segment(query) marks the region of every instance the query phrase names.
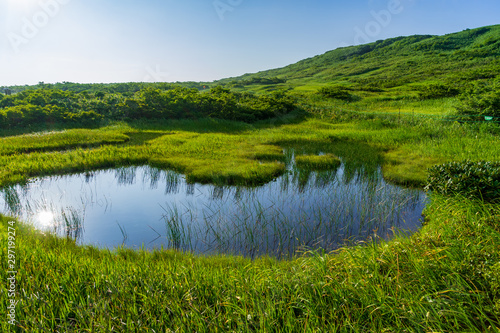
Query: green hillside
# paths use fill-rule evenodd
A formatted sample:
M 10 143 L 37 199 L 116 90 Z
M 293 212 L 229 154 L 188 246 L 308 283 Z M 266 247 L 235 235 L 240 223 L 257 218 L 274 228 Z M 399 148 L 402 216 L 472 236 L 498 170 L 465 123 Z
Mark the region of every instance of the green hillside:
M 500 70 L 500 25 L 494 25 L 441 36 L 421 35 L 394 38 L 363 45 L 339 48 L 285 67 L 218 81 L 224 85 L 249 89 L 253 86 L 257 90 L 264 88 L 270 89 L 273 85 L 278 87 L 312 90 L 317 86 L 334 83 L 344 85 L 354 89 L 371 91 L 398 88 L 403 90 L 427 81 L 438 81 L 460 86 L 472 80 L 496 78 Z
M 1 332 L 500 332 L 500 24 L 443 36 L 410 36 L 334 50 L 283 68 L 214 82 L 83 84 L 69 82 L 0 88 L 0 194 L 10 214 L 35 209 L 57 212 L 45 197 L 22 204 L 36 178 L 79 173 L 87 181 L 100 169 L 115 169 L 120 194 L 131 200 L 130 222 L 162 237 L 166 247 L 149 251 L 146 244 L 128 245 L 125 224 L 107 216 L 109 235 L 124 238 L 121 248 L 107 249 L 81 243 L 76 234 L 98 223 L 86 208 L 85 200 L 108 211 L 108 197 L 101 201 L 98 185 L 89 197 L 74 184 L 60 190 L 81 200 L 83 216 L 77 206 L 61 209 L 62 218 L 46 230 L 61 231 L 65 238 L 35 229 L 34 224 L 0 214 L 0 278 L 2 282 L 0 305 L 4 310 Z M 164 211 L 162 236 L 141 213 L 150 208 L 134 202 L 143 192 L 129 197 L 124 190 L 123 167 L 146 166 L 178 172 L 183 175 L 151 173 L 150 188 L 174 195 L 157 200 Z M 428 199 L 419 230 L 411 235 L 397 226 L 373 224 L 389 217 L 402 220 L 397 206 L 419 204 L 390 190 L 380 179 L 380 170 L 385 181 L 425 189 Z M 289 188 L 302 193 L 306 202 L 315 200 L 306 184 L 323 191 L 326 205 L 353 204 L 352 208 L 332 211 L 316 206 L 302 210 L 290 204 L 291 219 L 271 198 L 258 201 L 258 192 L 268 192 L 263 186 L 249 193 L 250 187 L 272 182 L 275 189 Z M 214 184 L 210 197 L 219 208 L 199 213 L 203 220 L 196 220 L 194 207 L 203 193 L 199 187 L 181 185 L 182 176 L 190 183 Z M 360 227 L 370 231 L 370 238 L 359 240 L 352 236 L 330 248 L 320 244 L 331 234 Z M 269 255 L 244 257 L 230 246 L 233 240 L 248 252 L 262 244 Z M 184 251 L 192 241 L 212 246 L 215 251 L 200 254 Z M 294 256 L 274 256 L 270 246 L 278 246 Z M 359 193 L 341 188 L 344 182 L 361 188 Z M 186 191 L 196 202 L 183 201 L 177 192 Z M 318 235 L 315 241 L 300 240 L 300 233 Z M 234 217 L 224 211 L 227 204 L 236 206 Z M 110 196 L 109 209 L 120 210 Z M 288 199 L 286 192 L 276 192 L 276 197 Z M 357 185 L 364 178 L 368 186 Z
M 308 58 L 282 68 L 268 70 L 212 82 L 176 82 L 174 85 L 201 90 L 219 85 L 251 91 L 263 91 L 279 89 L 313 90 L 328 84 L 338 84 L 359 91 L 383 92 L 389 89 L 404 90 L 416 90 L 420 84 L 434 81 L 461 87 L 472 81 L 498 78 L 500 71 L 500 25 L 493 25 L 440 36 L 420 35 L 393 38 L 362 45 L 339 48 L 314 57 Z M 33 86 L 18 86 L 8 87 L 14 92 L 19 92 L 27 89 L 52 88 L 77 92 L 89 92 L 102 91 L 110 93 L 134 93 L 148 86 L 164 89 L 173 84 L 139 83 L 84 84 L 67 82 L 52 84 L 41 83 Z
M 315 115 L 332 117 L 332 112 L 345 111 L 380 113 L 417 114 L 424 117 L 451 116 L 462 121 L 500 121 L 500 24 L 442 36 L 421 35 L 393 38 L 364 45 L 341 48 L 282 68 L 211 82 L 81 84 L 67 82 L 51 84 L 41 83 L 31 86 L 0 87 L 0 106 L 0 129 L 57 123 L 88 125 L 97 125 L 101 121 L 126 121 L 132 119 L 175 119 L 207 117 L 250 122 L 286 115 L 295 110 Z

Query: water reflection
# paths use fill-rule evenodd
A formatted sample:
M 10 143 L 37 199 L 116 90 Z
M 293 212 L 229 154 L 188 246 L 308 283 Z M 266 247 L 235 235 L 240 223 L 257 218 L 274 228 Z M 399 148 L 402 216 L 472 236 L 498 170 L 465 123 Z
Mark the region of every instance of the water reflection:
M 412 232 L 420 227 L 421 212 L 425 204 L 425 196 L 423 192 L 390 185 L 384 182 L 380 169 L 370 170 L 368 178 L 358 171 L 347 170 L 344 165 L 337 170 L 318 172 L 299 170 L 290 162 L 287 173 L 274 181 L 258 188 L 188 184 L 182 175 L 149 167 L 131 167 L 74 175 L 41 178 L 24 185 L 9 187 L 1 189 L 0 208 L 4 206 L 4 212 L 31 222 L 38 228 L 55 232 L 63 236 L 74 238 L 81 244 L 92 244 L 104 247 L 126 246 L 151 248 L 168 247 L 202 253 L 227 253 L 254 256 L 266 254 L 279 257 L 292 255 L 304 247 L 332 250 L 349 242 L 364 240 L 375 234 L 383 238 L 391 237 L 395 228 Z
M 37 223 L 43 227 L 49 227 L 54 225 L 55 220 L 55 216 L 53 212 L 49 211 L 39 211 L 35 216 L 35 221 L 37 221 Z

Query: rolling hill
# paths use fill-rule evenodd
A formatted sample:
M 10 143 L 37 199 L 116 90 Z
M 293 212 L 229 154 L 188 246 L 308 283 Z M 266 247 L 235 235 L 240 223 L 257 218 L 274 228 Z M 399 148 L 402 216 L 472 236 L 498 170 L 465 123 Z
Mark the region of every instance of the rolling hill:
M 215 83 L 237 88 L 269 89 L 276 86 L 301 90 L 310 90 L 326 84 L 338 84 L 361 90 L 369 90 L 399 88 L 425 82 L 434 81 L 460 86 L 472 80 L 495 79 L 500 73 L 500 25 L 494 25 L 441 36 L 418 35 L 380 40 L 369 44 L 340 48 L 284 67 L 217 81 Z

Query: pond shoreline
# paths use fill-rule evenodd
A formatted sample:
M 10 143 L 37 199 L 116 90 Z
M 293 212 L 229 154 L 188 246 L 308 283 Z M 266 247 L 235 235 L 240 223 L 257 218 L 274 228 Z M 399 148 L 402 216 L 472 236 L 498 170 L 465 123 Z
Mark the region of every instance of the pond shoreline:
M 286 174 L 264 185 L 256 187 L 224 186 L 188 183 L 183 175 L 146 166 L 103 170 L 70 175 L 47 177 L 30 180 L 27 185 L 3 188 L 3 204 L 10 207 L 8 213 L 16 215 L 40 229 L 75 239 L 78 244 L 88 244 L 106 248 L 125 246 L 131 248 L 172 248 L 199 253 L 226 253 L 236 255 L 257 256 L 266 255 L 290 257 L 297 251 L 320 249 L 329 252 L 350 242 L 365 241 L 369 237 L 388 237 L 393 226 L 414 231 L 420 226 L 421 211 L 426 203 L 422 192 L 403 189 L 385 183 L 380 172 L 366 176 L 357 173 L 346 173 L 344 164 L 336 169 L 316 172 L 293 163 L 295 155 L 291 154 Z M 401 224 L 404 215 L 408 221 Z M 399 213 L 400 209 L 409 212 Z

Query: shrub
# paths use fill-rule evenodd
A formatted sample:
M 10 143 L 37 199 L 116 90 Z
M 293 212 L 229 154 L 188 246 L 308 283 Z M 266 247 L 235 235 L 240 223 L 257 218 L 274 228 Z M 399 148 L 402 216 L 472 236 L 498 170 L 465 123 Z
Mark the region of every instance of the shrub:
M 423 85 L 417 89 L 420 91 L 418 92 L 419 98 L 423 100 L 430 99 L 436 99 L 448 97 L 453 97 L 459 94 L 459 90 L 451 86 L 439 83 L 429 84 Z
M 476 82 L 469 87 L 466 92 L 459 96 L 460 104 L 456 107 L 459 114 L 467 116 L 485 116 L 500 117 L 500 81 L 498 80 L 495 82 Z
M 346 101 L 350 101 L 353 100 L 353 96 L 348 92 L 346 88 L 339 86 L 326 86 L 328 87 L 323 87 L 318 90 L 318 93 L 323 96 L 328 98 L 332 98 Z
M 85 127 L 89 127 L 98 126 L 100 121 L 103 119 L 103 116 L 99 114 L 92 110 L 88 111 L 83 111 L 76 113 L 67 113 L 64 118 L 64 120 L 70 123 L 75 123 Z
M 21 109 L 17 107 L 10 107 L 2 110 L 0 110 L 0 126 L 3 128 L 10 128 L 18 126 L 22 126 L 25 125 L 24 120 L 24 115 Z
M 0 100 L 0 128 L 9 128 L 27 126 L 35 124 L 47 124 L 62 123 L 81 124 L 85 126 L 93 126 L 99 123 L 101 119 L 120 120 L 125 121 L 134 119 L 194 119 L 202 117 L 207 117 L 239 121 L 251 122 L 283 116 L 295 110 L 294 100 L 283 91 L 276 91 L 272 93 L 259 96 L 236 93 L 218 86 L 207 92 L 201 93 L 196 89 L 177 86 L 168 86 L 163 89 L 152 87 L 141 89 L 134 93 L 110 94 L 100 91 L 91 94 L 86 92 L 76 94 L 53 89 L 44 89 L 19 93 L 14 96 L 2 96 Z
M 437 165 L 429 169 L 429 177 L 428 175 L 426 190 L 434 191 L 441 194 L 448 195 L 461 195 L 470 198 L 482 199 L 489 202 L 500 202 L 500 162 L 491 162 L 481 161 L 477 162 L 467 161 L 461 162 L 453 162 Z

